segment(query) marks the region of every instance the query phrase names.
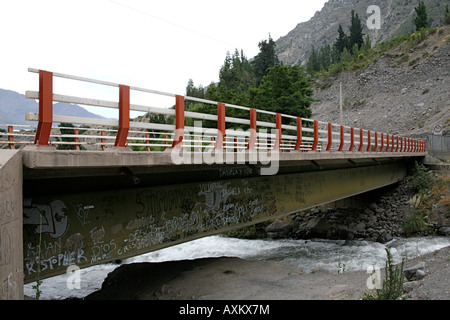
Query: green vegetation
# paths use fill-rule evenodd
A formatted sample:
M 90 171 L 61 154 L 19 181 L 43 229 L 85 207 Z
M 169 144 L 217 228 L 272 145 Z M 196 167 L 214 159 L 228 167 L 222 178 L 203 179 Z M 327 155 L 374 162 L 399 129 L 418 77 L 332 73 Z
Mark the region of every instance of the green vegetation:
M 416 193 L 414 207 L 414 211 L 412 215 L 404 225 L 404 231 L 407 236 L 426 233 L 430 231 L 426 221 L 433 211 L 433 208 L 438 205 L 444 208 L 447 208 L 446 212 L 450 212 L 450 203 L 445 195 L 448 187 L 448 178 L 440 178 L 423 165 L 420 165 L 416 162 L 413 170 L 412 191 Z M 449 217 L 450 213 L 445 216 Z
M 224 63 L 219 70 L 219 83 L 212 83 L 206 88 L 200 85 L 197 88 L 191 78 L 186 89 L 186 95 L 204 99 L 255 108 L 280 113 L 303 117 L 311 117 L 310 105 L 313 101 L 311 97 L 313 92 L 308 81 L 303 67 L 297 65 L 293 66 L 285 66 L 281 64 L 275 52 L 275 42 L 270 38 L 259 43 L 260 52 L 251 62 L 247 59 L 242 50 L 240 52 L 236 49 L 233 56 L 227 53 Z M 213 114 L 217 113 L 217 106 L 196 102 L 186 102 L 186 110 Z M 248 111 L 230 108 L 226 110 L 228 117 L 248 118 Z M 274 116 L 263 114 L 258 114 L 258 120 L 274 122 Z M 248 126 L 235 124 L 227 124 L 227 128 L 238 129 L 236 128 L 248 129 Z M 204 120 L 203 123 L 204 127 L 214 127 L 217 122 Z
M 427 193 L 428 191 L 436 182 L 435 178 L 432 173 L 428 168 L 423 165 L 419 165 L 416 161 L 415 164 L 413 171 L 413 181 L 412 181 L 414 192 L 418 193 L 423 194 Z
M 70 144 L 58 144 L 57 147 L 58 150 L 75 150 L 76 148 L 75 144 L 72 143 L 76 141 L 74 137 L 63 137 L 58 139 L 63 142 L 67 142 Z M 75 127 L 73 124 L 69 123 L 61 123 L 59 126 L 62 135 L 74 135 L 75 133 Z M 81 135 L 85 132 L 83 130 L 79 130 L 79 135 Z M 80 146 L 80 150 L 85 150 L 84 146 Z
M 420 234 L 429 230 L 424 219 L 424 215 L 418 212 L 415 212 L 408 220 L 403 227 L 405 235 L 408 236 Z
M 362 300 L 395 300 L 401 297 L 404 292 L 403 288 L 403 284 L 405 281 L 403 270 L 404 266 L 404 258 L 400 265 L 394 265 L 392 260 L 392 256 L 389 249 L 386 247 L 387 258 L 385 270 L 385 278 L 383 281 L 381 289 L 376 289 L 375 294 L 365 294 Z
M 446 8 L 444 16 L 444 24 L 448 25 L 449 23 L 450 25 L 450 13 L 449 6 L 450 5 L 446 4 Z
M 318 50 L 314 48 L 309 58 L 306 69 L 310 78 L 319 82 L 322 88 L 326 88 L 331 77 L 339 75 L 341 72 L 350 71 L 360 72 L 388 52 L 394 50 L 399 50 L 397 64 L 408 63 L 409 67 L 415 64 L 420 60 L 420 56 L 411 60 L 410 51 L 427 47 L 428 43 L 425 41 L 429 35 L 436 33 L 438 29 L 432 28 L 423 28 L 414 33 L 397 36 L 389 40 L 379 43 L 372 47 L 370 37 L 366 36 L 364 43 L 360 48 L 355 43 L 351 49 L 344 45 L 346 36 L 342 34 L 342 26 L 338 31 L 338 37 L 336 42 L 333 46 L 327 45 Z M 443 34 L 442 29 L 439 29 L 439 35 Z M 425 53 L 424 57 L 430 54 Z M 339 48 L 343 48 L 341 53 Z
M 419 5 L 415 8 L 416 16 L 414 22 L 415 22 L 416 30 L 418 31 L 429 27 L 429 23 L 428 21 L 426 7 L 424 1 L 419 1 Z

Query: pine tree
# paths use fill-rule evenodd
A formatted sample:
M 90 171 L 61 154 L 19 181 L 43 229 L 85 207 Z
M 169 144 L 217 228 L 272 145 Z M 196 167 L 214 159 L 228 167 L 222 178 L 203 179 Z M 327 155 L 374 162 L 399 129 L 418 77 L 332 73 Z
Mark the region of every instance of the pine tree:
M 268 69 L 267 75 L 263 78 L 259 87 L 252 90 L 253 96 L 253 104 L 262 109 L 285 114 L 310 118 L 311 114 L 310 106 L 313 100 L 312 97 L 313 91 L 310 84 L 307 80 L 304 74 L 304 68 L 298 65 L 290 66 L 277 65 Z M 287 123 L 291 120 L 287 118 L 282 120 Z M 263 114 L 262 120 L 265 121 Z
M 312 75 L 316 72 L 320 71 L 320 65 L 319 54 L 315 48 L 313 45 L 311 53 L 308 60 L 306 67 L 307 72 Z
M 351 25 L 349 28 L 350 34 L 348 38 L 349 39 L 347 49 L 352 50 L 354 45 L 357 44 L 358 46 L 358 50 L 362 46 L 364 42 L 364 38 L 363 37 L 364 35 L 362 31 L 363 30 L 363 26 L 359 17 L 357 13 L 356 15 L 354 10 L 352 10 L 351 13 Z
M 268 41 L 264 40 L 259 43 L 260 53 L 254 58 L 253 62 L 254 70 L 257 84 L 258 86 L 262 79 L 267 73 L 267 69 L 279 64 L 280 62 L 276 53 L 275 50 L 276 45 L 270 35 Z
M 419 1 L 419 5 L 416 7 L 415 8 L 416 15 L 415 22 L 416 30 L 419 31 L 419 30 L 424 28 L 428 28 L 429 26 L 427 15 L 426 7 L 424 1 Z
M 339 25 L 338 30 L 338 37 L 334 45 L 338 51 L 342 53 L 343 49 L 348 47 L 348 37 L 345 33 L 342 27 L 342 25 Z
M 327 44 L 321 48 L 319 57 L 320 69 L 323 70 L 328 71 L 329 68 L 332 63 L 332 52 L 331 48 L 329 44 Z
M 365 53 L 369 52 L 369 51 L 372 47 L 372 42 L 370 36 L 371 35 L 367 35 L 365 39 L 364 43 L 361 49 L 361 51 L 365 52 Z
M 446 8 L 444 18 L 444 24 L 450 24 L 450 13 L 449 6 L 450 5 L 446 4 Z

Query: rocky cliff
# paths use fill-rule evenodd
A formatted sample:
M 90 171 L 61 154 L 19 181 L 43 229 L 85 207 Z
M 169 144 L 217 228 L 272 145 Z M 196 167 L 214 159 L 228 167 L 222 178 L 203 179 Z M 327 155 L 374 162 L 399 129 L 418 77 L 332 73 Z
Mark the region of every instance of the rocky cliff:
M 403 42 L 393 49 L 383 54 L 376 59 L 367 67 L 341 73 L 335 77 L 321 78 L 317 79 L 315 90 L 313 98 L 317 100 L 312 105 L 313 118 L 318 120 L 336 123 L 340 123 L 340 83 L 342 83 L 343 117 L 343 125 L 393 134 L 414 135 L 421 136 L 432 133 L 435 125 L 439 124 L 443 126 L 445 135 L 450 129 L 450 26 L 445 26 L 428 33 L 423 41 L 413 46 Z
M 326 44 L 333 44 L 337 36 L 338 25 L 341 24 L 347 34 L 351 16 L 351 10 L 354 10 L 359 16 L 364 26 L 363 32 L 371 37 L 374 44 L 387 40 L 397 35 L 414 32 L 415 28 L 414 23 L 415 12 L 414 9 L 418 4 L 418 0 L 329 0 L 324 6 L 322 10 L 317 12 L 309 21 L 300 23 L 290 32 L 276 41 L 278 55 L 281 61 L 286 64 L 305 64 L 310 54 L 313 44 L 317 49 Z M 450 3 L 449 0 L 436 1 L 434 0 L 425 0 L 429 21 L 431 26 L 436 27 L 442 23 L 445 5 Z M 366 10 L 372 5 L 376 5 L 380 8 L 381 24 L 379 29 L 375 29 L 369 30 L 366 24 L 367 20 L 373 16 L 374 12 Z

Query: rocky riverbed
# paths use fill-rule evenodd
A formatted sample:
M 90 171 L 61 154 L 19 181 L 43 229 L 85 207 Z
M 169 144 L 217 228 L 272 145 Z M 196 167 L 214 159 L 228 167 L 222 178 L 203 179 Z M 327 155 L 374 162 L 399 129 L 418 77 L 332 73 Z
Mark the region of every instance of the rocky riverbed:
M 419 196 L 413 190 L 413 177 L 409 176 L 399 183 L 374 192 L 367 197 L 368 201 L 363 205 L 356 207 L 343 207 L 333 208 L 321 207 L 293 214 L 282 220 L 275 221 L 265 228 L 266 236 L 273 239 L 282 238 L 307 239 L 315 238 L 352 240 L 360 239 L 385 243 L 396 237 L 402 237 L 409 236 L 406 225 L 413 215 L 417 212 L 416 208 L 421 201 Z M 446 236 L 450 236 L 450 220 L 447 212 L 437 212 L 443 207 L 436 203 L 434 207 L 439 219 L 430 214 L 426 217 L 430 220 L 426 224 L 426 231 L 422 231 L 422 235 L 431 234 Z M 448 192 L 440 202 L 444 202 L 448 197 Z M 449 209 L 448 205 L 444 204 L 445 210 Z

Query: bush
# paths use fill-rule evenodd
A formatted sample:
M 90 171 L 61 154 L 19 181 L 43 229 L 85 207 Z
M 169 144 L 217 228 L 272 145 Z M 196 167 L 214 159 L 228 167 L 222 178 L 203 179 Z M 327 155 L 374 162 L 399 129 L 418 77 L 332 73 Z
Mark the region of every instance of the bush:
M 404 293 L 403 286 L 404 281 L 405 283 L 403 270 L 404 266 L 404 258 L 399 266 L 393 265 L 392 256 L 388 248 L 385 248 L 387 254 L 387 258 L 385 270 L 385 279 L 383 280 L 382 289 L 376 289 L 375 295 L 365 294 L 363 300 L 395 300 L 401 297 Z
M 431 172 L 424 165 L 420 165 L 416 162 L 415 161 L 415 166 L 413 170 L 413 178 L 412 182 L 413 186 L 413 191 L 419 193 L 423 193 L 427 192 L 427 190 L 433 186 L 435 182 L 435 180 Z
M 409 220 L 405 223 L 404 227 L 404 231 L 407 236 L 413 235 L 419 233 L 425 232 L 429 229 L 428 228 L 424 219 L 423 215 L 419 213 L 415 213 L 415 214 L 411 216 Z

